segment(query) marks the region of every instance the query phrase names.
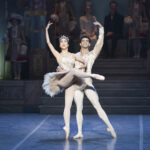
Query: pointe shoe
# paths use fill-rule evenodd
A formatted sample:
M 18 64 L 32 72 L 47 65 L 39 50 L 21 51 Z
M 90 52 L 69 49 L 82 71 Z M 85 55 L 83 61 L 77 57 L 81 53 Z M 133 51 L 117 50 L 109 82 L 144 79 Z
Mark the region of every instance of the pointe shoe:
M 83 134 L 81 133 L 76 134 L 73 138 L 74 139 L 78 139 L 83 138 Z
M 112 129 L 108 128 L 107 127 L 107 131 L 111 133 L 112 137 L 115 138 L 117 137 L 115 132 L 113 128 Z
M 92 76 L 94 79 L 101 80 L 105 80 L 105 77 L 102 75 L 96 74 L 92 74 Z
M 65 131 L 66 139 L 67 140 L 69 136 L 70 130 L 66 128 L 68 127 L 64 126 L 63 129 Z

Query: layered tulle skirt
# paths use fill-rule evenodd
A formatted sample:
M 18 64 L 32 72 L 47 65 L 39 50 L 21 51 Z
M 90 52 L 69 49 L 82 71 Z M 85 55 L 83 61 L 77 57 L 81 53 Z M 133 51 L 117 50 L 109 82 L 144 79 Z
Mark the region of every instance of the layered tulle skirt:
M 64 88 L 63 88 L 58 85 L 58 81 L 62 79 L 70 70 L 69 71 L 61 72 L 54 72 L 48 73 L 44 75 L 44 80 L 42 86 L 42 87 L 46 94 L 52 97 L 64 91 Z M 74 78 L 71 84 L 74 85 L 76 90 L 82 90 L 87 86 L 84 80 L 84 79 L 78 77 L 74 77 Z

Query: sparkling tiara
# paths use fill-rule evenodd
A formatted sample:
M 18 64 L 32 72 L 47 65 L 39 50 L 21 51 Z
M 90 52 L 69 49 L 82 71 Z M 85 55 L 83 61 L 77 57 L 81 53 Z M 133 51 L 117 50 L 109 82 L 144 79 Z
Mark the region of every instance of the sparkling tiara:
M 63 39 L 67 40 L 67 42 L 69 42 L 69 38 L 67 36 L 63 35 L 59 37 L 59 42 Z

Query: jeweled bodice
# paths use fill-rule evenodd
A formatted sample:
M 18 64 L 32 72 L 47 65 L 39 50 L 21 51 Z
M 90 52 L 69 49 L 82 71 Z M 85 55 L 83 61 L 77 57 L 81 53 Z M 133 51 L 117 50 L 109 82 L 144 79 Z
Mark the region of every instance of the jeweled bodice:
M 59 65 L 59 66 L 65 70 L 69 70 L 73 68 L 74 68 L 75 63 L 75 59 L 72 53 L 70 53 L 66 55 L 62 55 L 61 58 Z

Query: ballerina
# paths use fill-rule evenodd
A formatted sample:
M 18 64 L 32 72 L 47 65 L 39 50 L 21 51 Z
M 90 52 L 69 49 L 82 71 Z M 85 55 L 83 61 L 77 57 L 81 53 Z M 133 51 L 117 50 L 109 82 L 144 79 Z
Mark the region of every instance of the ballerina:
M 52 97 L 65 90 L 65 102 L 64 115 L 65 127 L 63 128 L 65 131 L 66 135 L 66 139 L 68 139 L 70 130 L 69 124 L 70 126 L 70 110 L 72 103 L 75 90 L 80 89 L 78 90 L 82 90 L 87 86 L 89 86 L 84 82 L 84 78 L 93 78 L 99 80 L 105 80 L 105 77 L 101 75 L 83 72 L 79 70 L 80 69 L 86 67 L 84 60 L 74 54 L 73 54 L 68 51 L 69 43 L 69 38 L 65 36 L 64 35 L 59 38 L 59 45 L 61 49 L 61 50 L 60 54 L 54 47 L 51 42 L 49 36 L 48 31 L 49 27 L 53 24 L 50 22 L 49 22 L 46 27 L 46 40 L 49 48 L 52 53 L 56 59 L 59 66 L 64 69 L 60 72 L 56 72 L 48 73 L 44 76 L 44 81 L 42 85 L 43 89 L 44 89 L 46 94 L 50 95 Z M 74 68 L 75 62 L 76 61 L 78 61 L 83 64 L 79 69 Z

